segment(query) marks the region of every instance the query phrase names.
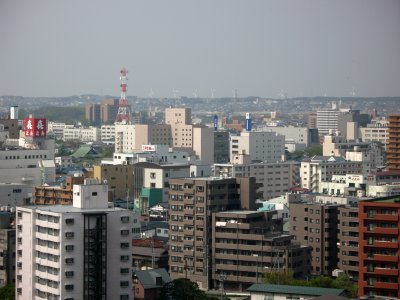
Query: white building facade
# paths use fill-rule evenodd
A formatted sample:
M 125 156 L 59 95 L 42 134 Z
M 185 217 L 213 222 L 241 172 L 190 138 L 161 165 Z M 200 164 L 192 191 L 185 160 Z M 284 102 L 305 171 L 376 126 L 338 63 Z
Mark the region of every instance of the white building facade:
M 252 132 L 242 132 L 240 136 L 230 136 L 230 161 L 232 162 L 235 155 L 242 154 L 249 154 L 252 161 L 263 161 L 274 162 L 281 161 L 284 155 L 285 147 L 285 136 L 272 132 L 250 131 Z
M 108 190 L 107 186 L 87 182 L 83 185 L 75 185 L 73 189 L 73 206 L 38 206 L 18 207 L 16 216 L 17 238 L 17 256 L 16 299 L 133 299 L 131 285 L 131 251 L 133 213 L 128 210 L 117 208 L 108 208 L 107 197 Z

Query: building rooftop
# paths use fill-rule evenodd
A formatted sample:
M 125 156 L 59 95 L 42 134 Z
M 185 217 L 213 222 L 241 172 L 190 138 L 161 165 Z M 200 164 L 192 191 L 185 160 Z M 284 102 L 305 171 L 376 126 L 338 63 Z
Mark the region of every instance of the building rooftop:
M 324 288 L 316 287 L 299 286 L 285 285 L 261 284 L 254 284 L 246 290 L 252 292 L 273 293 L 283 294 L 304 295 L 318 296 L 325 295 L 335 295 L 339 296 L 344 294 L 345 290 L 343 289 Z
M 161 269 L 143 270 L 136 270 L 134 271 L 135 275 L 138 280 L 143 285 L 144 289 L 148 289 L 160 287 L 164 286 L 167 283 L 171 281 L 171 279 L 168 273 L 165 269 Z M 157 280 L 157 278 L 159 278 L 162 280 Z
M 89 209 L 79 208 L 68 205 L 31 205 L 29 206 L 20 207 L 20 208 L 24 208 L 33 209 L 57 213 L 69 213 L 67 212 L 76 213 L 83 212 L 87 213 L 104 212 L 123 211 L 127 209 L 125 209 L 120 208 L 116 207 L 112 208 L 103 208 Z
M 395 195 L 397 196 L 392 196 L 379 198 L 367 199 L 360 201 L 361 202 L 365 202 L 378 203 L 376 202 L 383 203 L 395 203 L 400 205 L 400 195 Z
M 220 214 L 232 214 L 247 215 L 257 213 L 261 213 L 260 211 L 250 210 L 237 210 L 233 211 L 222 211 L 217 213 Z

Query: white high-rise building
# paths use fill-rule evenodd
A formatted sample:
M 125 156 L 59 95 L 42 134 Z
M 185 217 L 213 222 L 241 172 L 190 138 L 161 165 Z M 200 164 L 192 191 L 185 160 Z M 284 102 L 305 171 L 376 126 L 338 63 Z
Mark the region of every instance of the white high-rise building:
M 108 208 L 108 186 L 87 180 L 84 185 L 73 185 L 73 206 L 38 206 L 18 207 L 16 218 L 17 229 L 16 282 L 16 299 L 132 299 L 131 276 L 131 248 L 133 221 L 134 217 L 132 211 L 119 208 Z

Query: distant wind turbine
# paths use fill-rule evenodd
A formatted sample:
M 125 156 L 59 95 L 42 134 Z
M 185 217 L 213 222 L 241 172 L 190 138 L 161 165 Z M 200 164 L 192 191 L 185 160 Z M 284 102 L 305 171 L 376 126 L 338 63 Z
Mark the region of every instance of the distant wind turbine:
M 149 98 L 153 98 L 155 94 L 153 90 L 153 88 L 150 88 L 149 94 Z
M 178 96 L 179 90 L 178 90 L 174 88 L 172 91 L 173 95 L 173 98 L 178 98 Z
M 350 93 L 351 96 L 354 97 L 355 97 L 356 93 L 356 91 L 355 87 L 352 87 L 352 89 Z

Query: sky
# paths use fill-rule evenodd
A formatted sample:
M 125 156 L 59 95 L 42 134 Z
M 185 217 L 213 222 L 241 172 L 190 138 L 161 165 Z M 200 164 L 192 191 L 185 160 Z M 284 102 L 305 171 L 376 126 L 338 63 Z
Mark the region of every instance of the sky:
M 236 88 L 238 97 L 256 96 L 273 98 L 322 96 L 346 97 L 353 95 L 361 97 L 400 96 L 400 1 L 396 0 L 301 0 L 157 0 L 71 0 L 67 1 L 47 0 L 0 0 L 0 95 L 37 96 L 53 97 L 88 94 L 119 95 L 119 70 L 123 67 L 128 69 L 128 96 L 149 97 L 172 97 L 174 93 L 180 96 L 201 97 L 215 97 L 231 97 Z

